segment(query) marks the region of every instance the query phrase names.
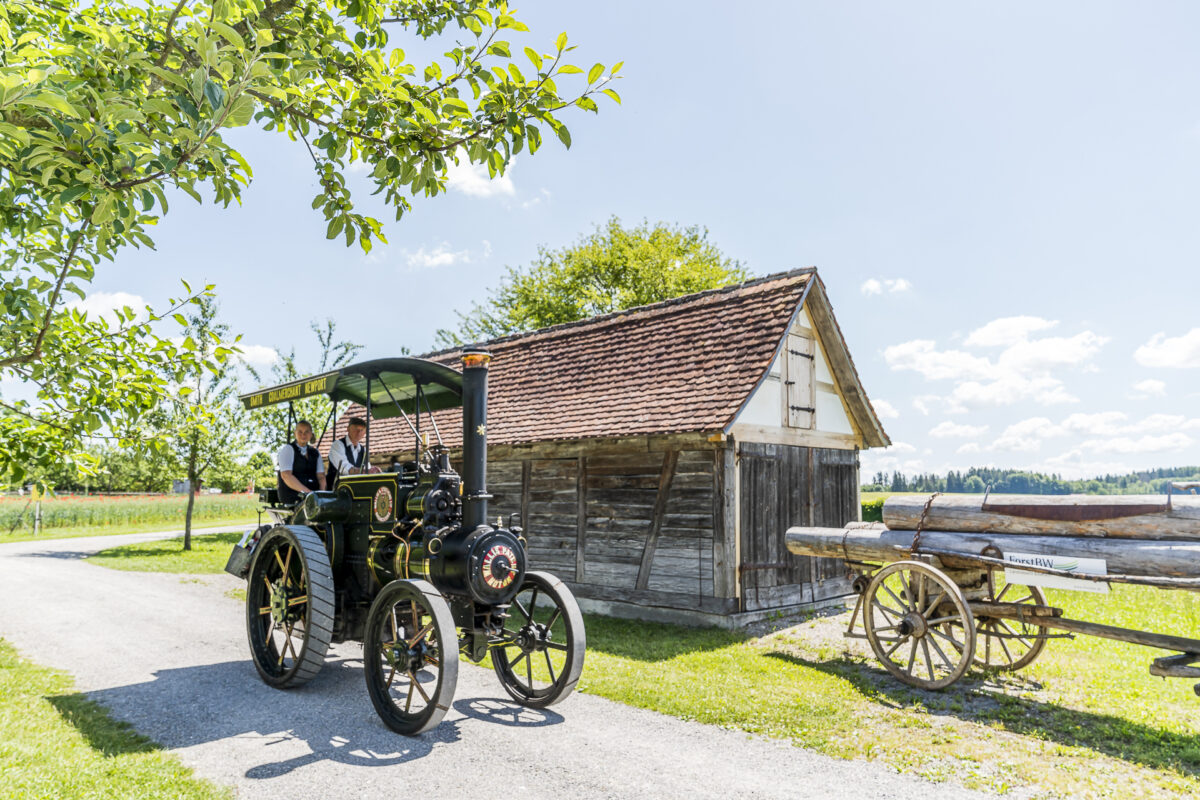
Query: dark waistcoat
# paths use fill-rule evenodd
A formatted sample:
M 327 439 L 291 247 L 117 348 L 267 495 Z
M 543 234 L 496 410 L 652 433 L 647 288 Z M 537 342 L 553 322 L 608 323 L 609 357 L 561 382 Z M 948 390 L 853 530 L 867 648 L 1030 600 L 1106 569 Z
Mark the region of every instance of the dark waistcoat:
M 290 445 L 293 451 L 293 461 L 292 472 L 294 477 L 309 489 L 314 490 L 318 489 L 317 466 L 319 455 L 317 449 L 310 445 L 304 454 L 296 443 L 292 441 Z M 300 499 L 300 493 L 285 484 L 280 473 L 277 473 L 277 487 L 281 502 L 288 504 L 294 503 Z
M 353 467 L 361 469 L 365 460 L 366 451 L 364 446 L 360 446 L 357 457 L 351 457 L 351 443 L 348 436 L 340 439 L 345 449 L 346 459 Z M 333 464 L 330 458 L 327 465 L 326 475 L 327 479 L 326 484 L 331 491 L 334 487 L 334 483 L 339 473 L 337 467 Z

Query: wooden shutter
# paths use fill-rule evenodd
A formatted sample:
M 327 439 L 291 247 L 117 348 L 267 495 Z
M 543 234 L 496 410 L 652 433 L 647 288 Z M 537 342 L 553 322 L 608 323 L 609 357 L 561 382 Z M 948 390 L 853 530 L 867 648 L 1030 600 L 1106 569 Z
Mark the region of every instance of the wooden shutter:
M 815 419 L 815 348 L 813 339 L 793 334 L 788 334 L 784 361 L 785 365 L 784 420 L 786 426 L 805 429 L 813 429 Z

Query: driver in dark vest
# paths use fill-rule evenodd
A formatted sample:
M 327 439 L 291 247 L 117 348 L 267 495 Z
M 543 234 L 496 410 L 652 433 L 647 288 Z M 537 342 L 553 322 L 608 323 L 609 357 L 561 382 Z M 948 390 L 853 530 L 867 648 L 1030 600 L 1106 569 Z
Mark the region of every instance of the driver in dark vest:
M 295 441 L 286 444 L 277 452 L 278 480 L 278 492 L 280 501 L 285 504 L 293 504 L 316 489 L 324 490 L 326 485 L 324 464 L 316 447 L 310 444 L 313 436 L 312 425 L 306 420 L 301 420 L 295 426 Z
M 348 420 L 347 435 L 334 441 L 331 446 L 328 459 L 329 465 L 326 482 L 328 486 L 333 487 L 337 476 L 359 474 L 369 472 L 380 472 L 379 467 L 367 467 L 368 459 L 363 440 L 367 426 L 365 421 L 359 417 L 353 417 Z

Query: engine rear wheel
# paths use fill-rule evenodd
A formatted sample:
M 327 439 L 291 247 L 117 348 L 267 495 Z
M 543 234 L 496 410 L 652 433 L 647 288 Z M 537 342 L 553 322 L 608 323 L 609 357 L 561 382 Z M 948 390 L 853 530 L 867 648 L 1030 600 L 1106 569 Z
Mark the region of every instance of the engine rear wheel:
M 369 611 L 363 645 L 364 670 L 369 694 L 378 715 L 389 728 L 404 735 L 416 735 L 437 726 L 449 708 L 456 688 L 458 665 L 457 635 L 450 608 L 440 593 L 426 580 L 393 580 L 381 589 Z
M 312 679 L 322 667 L 331 639 L 334 617 L 334 585 L 331 568 L 323 542 L 312 529 L 304 526 L 277 526 L 263 535 L 256 548 L 248 574 L 247 595 L 247 634 L 253 661 L 262 681 L 279 689 L 298 687 Z
M 577 685 L 583 668 L 586 640 L 582 616 L 574 596 L 563 582 L 548 573 L 532 571 L 527 574 L 514 600 L 502 636 L 491 642 L 490 653 L 493 667 L 505 690 L 517 703 L 532 707 L 547 707 L 567 697 Z

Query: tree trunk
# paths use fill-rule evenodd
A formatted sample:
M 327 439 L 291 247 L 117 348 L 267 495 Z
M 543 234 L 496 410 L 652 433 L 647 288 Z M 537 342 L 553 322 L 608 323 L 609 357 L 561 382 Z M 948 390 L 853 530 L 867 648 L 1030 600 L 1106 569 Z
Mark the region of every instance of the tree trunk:
M 188 500 L 185 519 L 184 551 L 191 551 L 191 538 L 192 520 L 197 482 L 196 468 L 197 456 L 194 442 L 189 454 L 187 475 L 188 481 Z

